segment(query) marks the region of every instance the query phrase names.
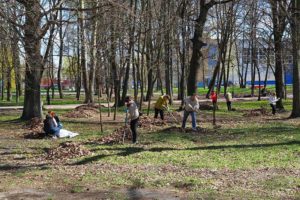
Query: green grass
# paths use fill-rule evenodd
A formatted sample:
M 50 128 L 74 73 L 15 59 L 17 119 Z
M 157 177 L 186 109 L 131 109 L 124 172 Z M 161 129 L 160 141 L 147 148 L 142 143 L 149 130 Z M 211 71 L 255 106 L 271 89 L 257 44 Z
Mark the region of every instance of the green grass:
M 48 187 L 54 184 L 62 185 L 74 193 L 82 193 L 87 187 L 95 190 L 117 188 L 148 188 L 157 189 L 161 188 L 184 192 L 188 199 L 202 198 L 207 199 L 230 199 L 234 198 L 257 199 L 299 199 L 300 175 L 300 121 L 293 122 L 285 119 L 270 118 L 259 121 L 254 121 L 250 118 L 244 118 L 242 110 L 250 110 L 259 108 L 263 106 L 270 110 L 269 106 L 267 101 L 255 101 L 251 102 L 234 102 L 232 106 L 238 109 L 234 112 L 227 112 L 225 103 L 220 103 L 217 116 L 224 120 L 219 129 L 214 129 L 208 121 L 201 124 L 208 132 L 193 134 L 189 133 L 157 131 L 148 132 L 139 128 L 139 145 L 130 144 L 102 145 L 92 141 L 110 133 L 119 126 L 105 124 L 105 131 L 101 134 L 99 125 L 88 123 L 81 123 L 63 122 L 65 129 L 76 131 L 80 133 L 79 137 L 70 140 L 83 143 L 93 154 L 88 156 L 71 159 L 67 163 L 57 166 L 49 164 L 45 166 L 37 166 L 29 168 L 19 168 L 9 173 L 5 173 L 5 189 L 17 186 L 40 184 L 40 187 Z M 45 149 L 53 148 L 70 139 L 50 140 L 26 140 L 22 139 L 6 140 L 1 139 L 0 144 L 0 150 L 13 146 L 12 155 L 23 155 L 29 161 L 45 154 Z M 6 130 L 20 130 L 24 123 L 9 121 L 17 118 L 19 113 L 7 115 L 0 115 L 0 133 Z M 12 160 L 5 160 L 7 166 L 1 168 L 6 169 L 13 165 Z M 291 109 L 291 100 L 284 102 L 287 109 Z M 29 182 L 24 180 L 30 177 L 44 177 L 40 179 L 36 178 Z M 202 111 L 206 116 L 211 116 L 211 111 Z M 59 110 L 59 114 L 62 114 L 68 110 Z M 120 199 L 126 198 L 121 195 Z

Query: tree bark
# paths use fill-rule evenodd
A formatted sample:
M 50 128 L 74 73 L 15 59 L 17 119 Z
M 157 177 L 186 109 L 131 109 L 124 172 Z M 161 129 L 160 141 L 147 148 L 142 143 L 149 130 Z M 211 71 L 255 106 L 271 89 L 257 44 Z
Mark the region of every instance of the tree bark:
M 93 12 L 94 18 L 92 21 L 91 37 L 90 52 L 90 68 L 89 72 L 88 89 L 87 93 L 88 97 L 86 97 L 86 103 L 93 103 L 94 101 L 94 93 L 95 75 L 95 70 L 97 63 L 96 53 L 97 51 L 97 36 L 99 32 L 98 22 L 96 17 L 97 15 L 97 11 L 95 11 Z
M 130 27 L 129 28 L 130 32 L 129 33 L 129 45 L 128 52 L 126 60 L 126 67 L 124 79 L 122 89 L 122 97 L 120 103 L 119 101 L 119 106 L 124 106 L 124 102 L 127 95 L 129 78 L 130 72 L 130 65 L 131 63 L 133 67 L 134 65 L 134 54 L 133 50 L 134 46 L 134 37 L 135 29 L 136 17 L 135 17 L 137 9 L 137 0 L 135 0 L 135 4 L 132 0 L 130 2 L 130 6 L 132 10 L 134 7 L 134 14 L 133 21 Z M 134 80 L 135 82 L 135 77 Z M 133 53 L 133 57 L 132 55 Z
M 24 3 L 26 16 L 25 20 L 24 29 L 24 44 L 26 60 L 25 79 L 25 91 L 23 112 L 21 118 L 21 119 L 28 120 L 35 117 L 42 117 L 41 101 L 40 88 L 40 84 L 42 76 L 44 69 L 43 59 L 40 53 L 41 47 L 41 39 L 42 37 L 39 33 L 42 31 L 40 26 L 41 18 L 41 9 L 40 5 L 38 1 L 27 1 L 27 3 Z
M 60 12 L 59 35 L 60 44 L 59 49 L 59 61 L 57 75 L 57 82 L 59 94 L 59 98 L 62 99 L 63 99 L 63 95 L 61 83 L 61 73 L 63 57 L 63 47 L 64 43 L 63 32 L 63 25 L 62 21 L 63 19 L 62 10 L 60 10 Z M 59 7 L 62 8 L 62 5 Z
M 80 99 L 81 87 L 82 75 L 81 64 L 80 47 L 80 28 L 81 27 L 77 26 L 77 45 L 76 43 L 77 47 L 77 71 L 75 87 L 76 87 L 76 98 L 78 102 Z
M 275 63 L 275 79 L 276 95 L 281 99 L 276 103 L 276 107 L 280 109 L 284 109 L 282 98 L 284 98 L 284 93 L 283 74 L 282 60 L 281 51 L 283 46 L 282 43 L 282 39 L 286 24 L 285 19 L 286 18 L 283 14 L 282 8 L 281 6 L 281 2 L 276 0 L 271 0 L 272 16 L 273 25 L 274 43 Z
M 300 0 L 293 0 L 293 8 L 294 16 L 292 20 L 293 20 L 291 24 L 292 33 L 293 49 L 293 61 L 294 65 L 293 70 L 293 103 L 291 117 L 293 118 L 300 117 L 300 66 L 300 10 Z
M 83 85 L 85 93 L 85 103 L 89 103 L 89 95 L 88 78 L 86 62 L 86 43 L 85 32 L 84 15 L 83 11 L 80 11 L 78 21 L 79 19 L 80 35 L 80 55 L 81 59 L 80 60 L 82 73 L 82 77 Z M 80 8 L 81 10 L 84 9 L 84 0 L 80 0 Z
M 201 59 L 202 55 L 201 50 L 206 44 L 202 41 L 202 37 L 204 29 L 205 24 L 207 17 L 209 9 L 214 5 L 210 3 L 205 3 L 205 0 L 201 0 L 200 5 L 200 13 L 198 17 L 195 22 L 195 25 L 194 36 L 192 40 L 193 46 L 192 51 L 192 55 L 189 68 L 189 72 L 187 86 L 187 92 L 189 96 L 193 94 L 193 93 L 197 93 L 197 85 L 198 81 L 197 78 L 198 72 L 201 66 Z

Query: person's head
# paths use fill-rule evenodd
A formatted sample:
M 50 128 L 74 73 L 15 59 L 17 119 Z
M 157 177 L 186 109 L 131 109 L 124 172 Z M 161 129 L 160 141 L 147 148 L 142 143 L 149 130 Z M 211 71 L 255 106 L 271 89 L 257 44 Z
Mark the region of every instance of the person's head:
M 163 98 L 165 100 L 170 100 L 170 96 L 168 95 L 164 95 Z
M 131 97 L 129 96 L 128 95 L 125 99 L 125 103 L 128 107 L 131 103 Z
M 131 99 L 131 97 L 130 96 L 126 96 L 125 99 L 125 103 L 128 103 Z
M 48 111 L 48 115 L 52 117 L 56 116 L 55 115 L 55 112 L 51 111 Z
M 197 99 L 197 94 L 195 93 L 194 92 L 191 96 L 191 100 L 193 101 Z

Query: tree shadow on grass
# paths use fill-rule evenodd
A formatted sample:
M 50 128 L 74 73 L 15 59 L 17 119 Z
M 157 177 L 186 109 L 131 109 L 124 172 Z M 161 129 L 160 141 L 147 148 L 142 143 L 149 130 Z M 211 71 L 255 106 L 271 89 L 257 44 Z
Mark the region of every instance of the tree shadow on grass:
M 124 157 L 128 156 L 132 154 L 134 154 L 145 151 L 145 149 L 141 147 L 128 147 L 124 149 L 122 148 L 117 148 L 114 150 L 119 150 L 122 152 L 118 153 L 106 155 L 104 154 L 99 154 L 94 156 L 85 158 L 79 161 L 74 163 L 73 165 L 81 165 L 89 163 L 100 160 L 106 157 L 113 156 L 119 156 Z M 108 150 L 112 150 L 114 149 L 110 149 Z M 91 150 L 94 151 L 96 150 Z
M 86 158 L 80 161 L 73 164 L 74 165 L 79 165 L 86 164 L 91 162 L 100 160 L 106 157 L 113 156 L 120 156 L 124 157 L 132 155 L 137 153 L 144 152 L 156 152 L 158 153 L 166 151 L 201 151 L 208 150 L 233 149 L 241 149 L 262 148 L 267 148 L 279 146 L 294 145 L 300 145 L 300 141 L 296 140 L 291 141 L 278 143 L 249 144 L 233 145 L 221 145 L 215 146 L 217 145 L 207 146 L 201 146 L 186 148 L 182 148 L 158 147 L 146 149 L 143 147 L 127 147 L 99 149 L 98 150 L 104 151 L 102 150 L 112 151 L 122 151 L 119 153 L 107 155 L 102 154 Z
M 15 118 L 17 119 L 5 120 L 1 121 L 1 123 L 6 124 L 20 124 L 25 122 L 27 121 L 20 118 Z
M 33 169 L 38 168 L 42 170 L 50 169 L 48 168 L 50 167 L 46 164 L 27 165 L 23 165 L 17 164 L 18 165 L 6 164 L 0 164 L 0 171 L 21 171 L 23 172 L 28 171 Z

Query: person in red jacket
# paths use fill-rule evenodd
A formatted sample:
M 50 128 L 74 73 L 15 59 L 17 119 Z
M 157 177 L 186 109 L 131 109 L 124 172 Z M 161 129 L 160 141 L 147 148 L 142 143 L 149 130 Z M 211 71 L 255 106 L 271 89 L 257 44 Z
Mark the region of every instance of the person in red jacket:
M 216 125 L 215 110 L 216 112 L 217 106 L 217 93 L 214 91 L 212 91 L 211 94 L 210 98 L 211 98 L 213 105 L 213 125 Z
M 214 91 L 212 91 L 211 94 L 210 98 L 211 98 L 213 104 L 216 104 L 217 102 L 217 93 Z

